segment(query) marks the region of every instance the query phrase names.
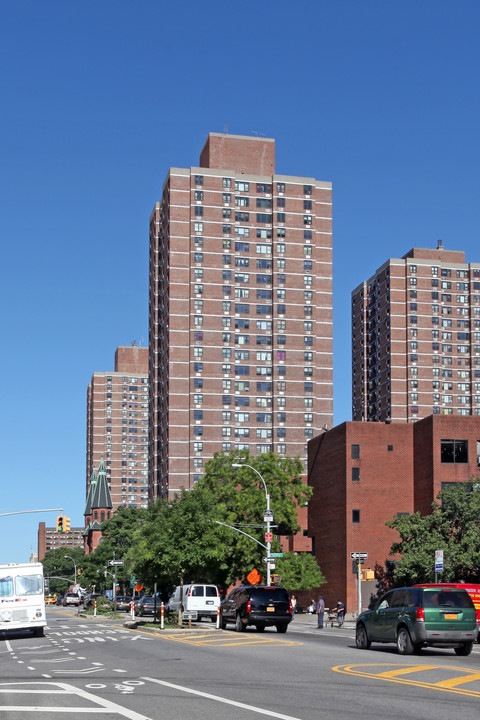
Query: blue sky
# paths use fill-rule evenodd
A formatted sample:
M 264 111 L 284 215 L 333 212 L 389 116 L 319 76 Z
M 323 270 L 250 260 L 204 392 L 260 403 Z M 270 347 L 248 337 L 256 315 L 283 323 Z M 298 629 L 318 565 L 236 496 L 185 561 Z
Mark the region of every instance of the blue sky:
M 113 369 L 115 347 L 132 342 L 147 344 L 148 219 L 169 167 L 195 166 L 208 132 L 259 133 L 276 139 L 276 167 L 279 174 L 306 175 L 333 182 L 334 244 L 334 373 L 335 423 L 350 419 L 350 292 L 389 257 L 400 257 L 413 247 L 435 247 L 440 237 L 448 249 L 464 249 L 467 261 L 480 261 L 478 242 L 479 206 L 479 1 L 409 0 L 399 3 L 382 0 L 246 1 L 240 4 L 224 2 L 95 0 L 65 1 L 4 0 L 0 5 L 0 234 L 3 252 L 0 370 L 3 383 L 0 428 L 2 467 L 1 512 L 63 506 L 73 525 L 84 525 L 86 389 L 93 372 Z M 0 561 L 25 561 L 37 546 L 38 522 L 54 523 L 56 513 L 0 517 Z

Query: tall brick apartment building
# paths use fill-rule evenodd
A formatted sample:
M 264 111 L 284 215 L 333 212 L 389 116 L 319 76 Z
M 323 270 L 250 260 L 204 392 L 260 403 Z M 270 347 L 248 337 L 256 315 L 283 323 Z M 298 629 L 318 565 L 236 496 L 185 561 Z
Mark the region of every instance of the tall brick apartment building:
M 352 294 L 352 367 L 353 371 L 352 416 L 354 420 L 414 422 L 431 414 L 461 416 L 480 415 L 480 263 L 466 264 L 464 252 L 447 250 L 439 243 L 437 249 L 414 248 L 401 259 L 388 259 L 370 279 L 355 289 Z
M 467 480 L 480 474 L 480 417 L 432 415 L 415 423 L 346 422 L 314 438 L 309 444 L 309 483 L 315 489 L 309 504 L 309 535 L 314 538 L 314 552 L 327 581 L 324 591 L 326 604 L 331 606 L 340 598 L 346 600 L 348 612 L 356 608 L 356 578 L 350 557 L 350 552 L 369 552 L 365 568 L 386 568 L 392 543 L 398 538 L 396 531 L 387 528 L 384 523 L 400 513 L 419 512 L 423 515 L 431 512 L 431 505 L 445 484 Z
M 107 480 L 109 484 L 114 511 L 120 506 L 147 507 L 148 501 L 148 348 L 135 346 L 117 348 L 115 354 L 115 371 L 94 372 L 88 387 L 87 398 L 86 496 L 88 496 L 94 468 L 98 467 L 103 457 L 105 463 Z
M 66 532 L 57 532 L 56 527 L 47 527 L 45 522 L 40 522 L 38 528 L 38 561 L 41 562 L 45 556 L 46 553 L 52 550 L 63 548 L 67 551 L 70 549 L 83 549 L 83 536 L 82 538 L 83 527 L 75 527 Z
M 275 174 L 275 140 L 262 138 L 210 133 L 201 154 L 198 168 L 170 168 L 150 220 L 149 335 L 150 434 L 149 445 L 149 498 L 167 497 L 182 487 L 190 489 L 202 475 L 205 462 L 216 452 L 246 448 L 254 455 L 272 450 L 281 455 L 307 457 L 307 442 L 325 423 L 332 424 L 332 247 L 331 184 L 310 178 Z

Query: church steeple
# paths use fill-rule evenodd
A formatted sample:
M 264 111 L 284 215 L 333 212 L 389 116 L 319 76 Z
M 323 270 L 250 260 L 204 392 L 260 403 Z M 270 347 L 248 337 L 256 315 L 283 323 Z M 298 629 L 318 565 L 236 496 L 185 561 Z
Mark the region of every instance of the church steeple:
M 105 464 L 102 456 L 98 469 L 98 473 L 94 468 L 92 474 L 84 512 L 86 525 L 83 535 L 85 543 L 85 552 L 90 553 L 94 551 L 100 541 L 102 534 L 101 525 L 110 518 L 113 505 L 107 478 Z

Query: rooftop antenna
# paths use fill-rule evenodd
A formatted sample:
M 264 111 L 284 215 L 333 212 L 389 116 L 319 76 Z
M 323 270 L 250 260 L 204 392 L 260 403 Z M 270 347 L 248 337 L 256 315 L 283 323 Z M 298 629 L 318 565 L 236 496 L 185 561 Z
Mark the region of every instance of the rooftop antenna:
M 265 134 L 255 130 L 251 130 L 250 132 L 254 135 L 258 137 L 265 137 Z
M 444 249 L 443 240 L 441 239 L 440 238 L 437 242 L 437 249 Z
M 228 134 L 228 127 L 226 124 L 224 127 L 224 134 Z

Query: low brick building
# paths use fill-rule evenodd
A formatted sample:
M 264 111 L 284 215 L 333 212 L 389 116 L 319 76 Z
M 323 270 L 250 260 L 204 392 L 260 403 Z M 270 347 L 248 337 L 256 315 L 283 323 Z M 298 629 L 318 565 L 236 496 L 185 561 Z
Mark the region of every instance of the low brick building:
M 446 483 L 463 481 L 478 475 L 480 447 L 480 417 L 453 417 L 432 415 L 414 424 L 346 422 L 310 440 L 308 451 L 308 478 L 314 492 L 309 504 L 309 534 L 313 539 L 314 553 L 327 580 L 323 593 L 327 606 L 333 606 L 339 598 L 345 600 L 349 612 L 357 607 L 356 577 L 351 557 L 351 552 L 369 552 L 364 568 L 386 568 L 391 546 L 399 535 L 384 524 L 400 513 L 429 513 L 434 500 Z

